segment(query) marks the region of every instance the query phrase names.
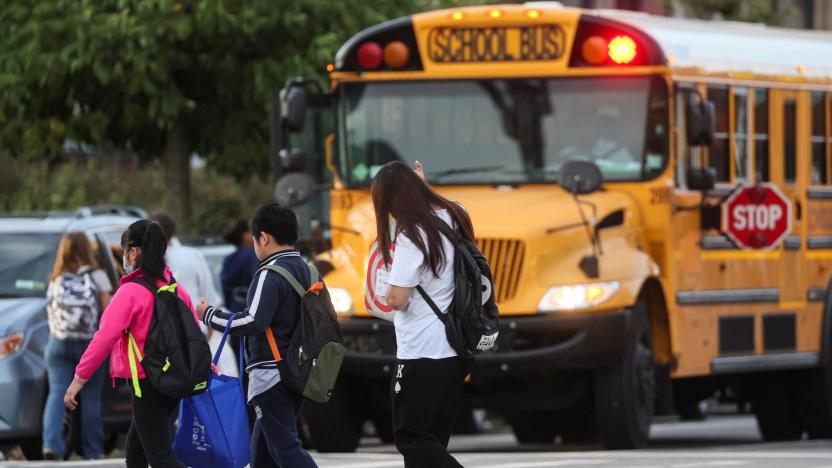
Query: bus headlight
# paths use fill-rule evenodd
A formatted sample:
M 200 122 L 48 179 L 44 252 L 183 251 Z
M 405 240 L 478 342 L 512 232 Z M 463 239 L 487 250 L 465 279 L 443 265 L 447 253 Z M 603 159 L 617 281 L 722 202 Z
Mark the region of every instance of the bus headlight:
M 563 286 L 558 286 L 550 288 L 539 302 L 538 310 L 542 312 L 575 310 L 594 306 L 602 303 L 610 298 L 619 288 L 619 283 L 616 281 L 603 282 L 579 285 Z
M 352 299 L 348 291 L 344 288 L 330 287 L 328 289 L 331 301 L 337 314 L 345 314 L 352 311 Z

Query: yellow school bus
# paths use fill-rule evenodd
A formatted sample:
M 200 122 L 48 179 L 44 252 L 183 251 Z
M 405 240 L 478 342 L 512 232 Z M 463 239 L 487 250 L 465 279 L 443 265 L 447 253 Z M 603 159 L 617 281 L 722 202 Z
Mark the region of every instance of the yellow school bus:
M 316 256 L 339 313 L 349 351 L 334 400 L 326 405 L 308 405 L 305 416 L 315 446 L 322 450 L 354 450 L 365 421 L 375 421 L 381 439 L 389 439 L 389 384 L 396 351 L 392 323 L 370 316 L 365 292 L 369 250 L 376 236 L 369 186 L 376 171 L 390 160 L 423 161 L 428 181 L 446 197 L 463 203 L 473 219 L 477 241 L 492 266 L 502 326 L 495 350 L 477 357 L 466 390 L 470 405 L 503 414 L 520 442 L 597 440 L 607 448 L 635 448 L 645 445 L 653 413 L 675 406 L 682 415 L 696 414 L 697 402 L 724 387 L 752 405 L 764 437 L 771 441 L 832 434 L 832 366 L 828 352 L 832 335 L 832 171 L 830 97 L 832 90 L 832 35 L 745 24 L 674 19 L 617 11 L 563 8 L 544 3 L 472 7 L 428 12 L 385 22 L 357 33 L 339 50 L 324 86 L 293 79 L 282 92 L 277 130 L 284 175 L 276 191 L 304 202 L 310 173 L 325 190 L 323 223 L 328 248 Z M 736 188 L 764 182 L 777 186 L 790 204 L 791 230 L 780 243 L 766 249 L 741 249 L 725 235 L 720 213 L 724 201 Z M 601 173 L 603 182 L 579 191 L 565 185 L 562 171 L 568 161 L 580 161 Z

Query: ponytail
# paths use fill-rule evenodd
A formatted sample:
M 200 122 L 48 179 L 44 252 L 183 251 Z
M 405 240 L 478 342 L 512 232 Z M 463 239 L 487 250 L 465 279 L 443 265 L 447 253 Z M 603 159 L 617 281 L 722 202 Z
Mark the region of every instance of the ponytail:
M 142 219 L 131 224 L 122 236 L 122 247 L 126 250 L 133 247 L 141 247 L 141 253 L 136 263 L 136 267 L 141 270 L 143 275 L 151 280 L 164 281 L 165 257 L 167 242 L 164 232 L 159 224 L 152 220 Z

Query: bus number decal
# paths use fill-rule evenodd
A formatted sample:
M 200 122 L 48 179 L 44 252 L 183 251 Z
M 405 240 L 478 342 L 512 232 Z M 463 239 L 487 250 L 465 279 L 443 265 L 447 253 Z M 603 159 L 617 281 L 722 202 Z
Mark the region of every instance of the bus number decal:
M 546 25 L 519 27 L 469 28 L 438 27 L 431 30 L 428 40 L 428 54 L 432 61 L 439 63 L 455 63 L 509 61 L 556 60 L 563 55 L 565 43 L 565 31 L 558 25 Z
M 352 208 L 354 204 L 352 197 L 352 194 L 345 192 L 334 192 L 331 196 L 331 208 L 335 210 L 348 210 Z
M 666 204 L 670 202 L 671 196 L 671 189 L 668 187 L 654 187 L 650 189 L 651 196 L 650 203 L 654 205 L 662 204 Z

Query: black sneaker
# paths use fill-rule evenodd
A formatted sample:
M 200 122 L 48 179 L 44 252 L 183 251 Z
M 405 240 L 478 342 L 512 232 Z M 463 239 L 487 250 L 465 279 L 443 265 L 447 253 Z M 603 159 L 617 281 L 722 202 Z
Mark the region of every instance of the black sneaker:
M 54 453 L 50 450 L 47 449 L 43 451 L 43 456 L 44 460 L 48 460 L 53 461 L 58 460 L 58 459 Z

